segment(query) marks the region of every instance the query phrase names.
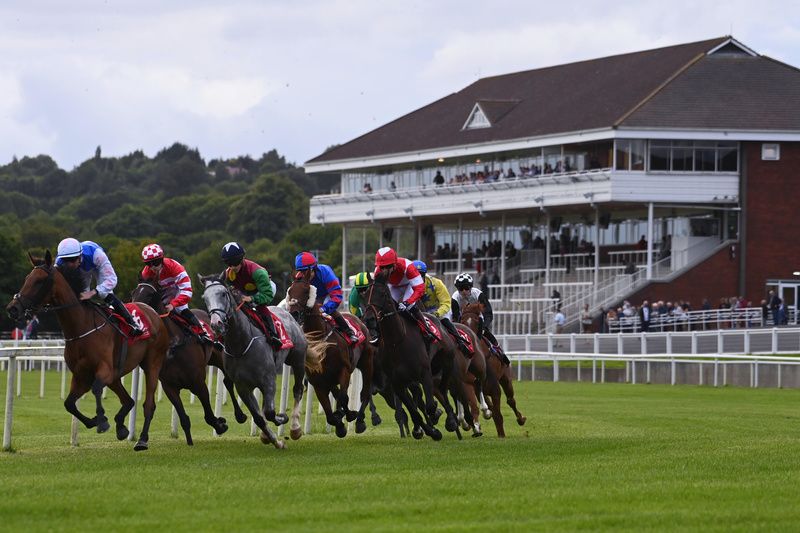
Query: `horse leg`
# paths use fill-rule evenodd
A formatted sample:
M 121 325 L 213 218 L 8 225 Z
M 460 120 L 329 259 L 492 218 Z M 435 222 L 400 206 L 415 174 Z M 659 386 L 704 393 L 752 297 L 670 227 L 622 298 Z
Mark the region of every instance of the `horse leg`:
M 493 369 L 487 365 L 487 378 L 484 387 L 484 391 L 493 404 L 491 415 L 497 431 L 498 437 L 505 438 L 504 423 L 504 419 L 501 408 L 501 387 Z
M 64 402 L 64 406 L 67 411 L 75 417 L 88 428 L 94 428 L 97 424 L 97 417 L 89 418 L 81 413 L 77 407 L 76 402 L 81 397 L 91 388 L 91 384 L 86 379 L 82 379 L 73 374 L 71 382 L 70 392 Z
M 319 388 L 315 387 L 314 390 L 325 414 L 327 423 L 335 428 L 335 433 L 337 437 L 342 438 L 346 436 L 347 432 L 347 427 L 343 422 L 340 413 L 334 411 L 330 401 L 331 388 L 325 385 L 321 385 Z
M 121 404 L 121 408 L 114 417 L 116 429 L 116 436 L 118 440 L 123 440 L 127 438 L 129 434 L 129 430 L 125 425 L 125 419 L 128 414 L 135 406 L 135 402 L 127 391 L 123 386 L 120 379 L 118 378 L 108 384 L 109 389 L 117 395 Z
M 433 389 L 434 391 L 433 379 L 430 372 L 423 372 L 422 379 L 422 386 L 424 393 L 426 402 L 425 405 L 425 410 L 428 415 L 435 412 L 437 408 L 435 403 Z M 422 426 L 423 430 L 429 436 L 435 440 L 440 440 L 442 436 L 440 431 L 434 427 L 434 423 L 430 422 L 430 425 L 426 424 Z
M 229 394 L 228 395 L 231 401 L 237 423 L 241 424 L 247 421 L 247 416 L 243 411 L 237 399 L 233 381 L 225 374 L 223 369 L 223 383 Z
M 473 383 L 464 387 L 466 397 L 465 412 L 468 408 L 472 418 L 472 437 L 479 437 L 483 435 L 480 425 L 479 418 L 479 411 L 476 387 Z M 465 430 L 471 429 L 465 426 Z
M 379 414 L 378 414 L 376 406 L 374 402 L 374 396 L 371 396 L 369 400 L 369 407 L 371 415 L 371 422 L 373 426 L 377 426 L 381 424 L 382 420 Z
M 134 451 L 143 451 L 149 449 L 149 430 L 156 407 L 155 399 L 155 395 L 158 383 L 158 375 L 160 371 L 161 361 L 154 361 L 155 357 L 147 357 L 147 368 L 145 372 L 145 400 L 143 404 L 144 422 L 142 430 L 139 439 L 134 447 Z
M 509 367 L 506 367 L 506 372 L 504 372 L 500 380 L 500 384 L 505 392 L 507 404 L 511 407 L 515 414 L 518 424 L 521 426 L 525 424 L 527 419 L 517 408 L 514 393 L 513 385 L 510 373 Z
M 344 416 L 348 422 L 354 421 L 358 415 L 358 411 L 351 411 L 349 408 L 349 398 L 348 391 L 350 384 L 350 368 L 343 366 L 339 369 L 338 384 L 338 391 L 336 395 L 337 405 L 337 412 L 343 413 Z
M 185 435 L 187 445 L 192 446 L 193 442 L 191 434 L 191 421 L 184 408 L 180 395 L 179 389 L 173 385 L 162 382 L 163 391 L 172 405 L 175 407 L 180 423 Z
M 201 374 L 198 380 L 191 384 L 189 390 L 197 397 L 201 404 L 204 412 L 204 421 L 215 430 L 217 435 L 223 435 L 228 429 L 227 422 L 224 417 L 217 417 L 212 408 L 208 388 Z
M 276 436 L 269 427 L 266 421 L 262 415 L 254 395 L 252 388 L 243 388 L 237 384 L 237 390 L 239 390 L 242 401 L 249 411 L 255 423 L 262 432 L 260 438 L 262 443 L 267 444 L 272 443 L 277 449 L 281 449 L 285 448 L 285 443 Z
M 290 432 L 290 436 L 292 440 L 298 440 L 302 435 L 300 420 L 300 416 L 304 387 L 303 383 L 304 379 L 304 369 L 303 365 L 293 365 L 292 368 L 292 372 L 294 376 L 293 389 L 292 388 L 294 402 L 292 410 Z
M 423 432 L 435 440 L 441 440 L 442 436 L 440 431 L 426 422 L 420 414 L 410 393 L 407 388 L 398 385 L 397 383 L 394 388 L 396 392 L 396 395 L 409 412 L 409 414 L 416 428 L 421 428 Z M 419 438 L 416 433 L 412 432 L 412 434 L 415 438 Z
M 97 379 L 96 378 L 92 386 L 92 392 L 95 397 L 96 403 L 96 412 L 97 424 L 96 429 L 97 433 L 105 433 L 110 427 L 107 417 L 105 415 L 105 411 L 102 405 L 102 391 L 105 386 L 101 380 Z
M 362 378 L 362 387 L 360 393 L 360 404 L 356 421 L 355 429 L 357 434 L 363 433 L 366 429 L 365 416 L 365 412 L 368 404 L 372 410 L 373 417 L 376 415 L 372 401 L 372 374 L 373 370 L 371 357 L 366 354 L 362 354 L 362 357 L 359 361 L 358 367 L 361 372 Z
M 263 395 L 263 414 L 264 418 L 278 426 L 285 424 L 289 419 L 284 413 L 276 414 L 274 405 L 275 389 L 275 376 L 273 372 L 272 379 L 268 378 L 261 388 Z

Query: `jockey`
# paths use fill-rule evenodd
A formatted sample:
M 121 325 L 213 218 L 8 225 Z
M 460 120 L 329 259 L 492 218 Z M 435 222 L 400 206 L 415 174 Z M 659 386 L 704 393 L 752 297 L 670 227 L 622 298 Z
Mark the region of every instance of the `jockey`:
M 342 301 L 343 295 L 340 281 L 330 266 L 323 264 L 319 264 L 315 256 L 309 252 L 300 252 L 295 259 L 296 279 L 302 278 L 304 272 L 309 271 L 309 282 L 315 289 L 315 301 L 321 303 L 322 312 L 329 315 L 333 318 L 340 333 L 354 344 L 358 342 L 358 338 L 353 332 L 343 316 L 339 313 L 338 308 Z
M 425 291 L 421 299 L 421 302 L 426 312 L 433 314 L 438 317 L 444 326 L 457 343 L 464 355 L 467 356 L 471 353 L 466 343 L 460 335 L 452 322 L 451 297 L 444 283 L 439 279 L 431 276 L 427 276 L 427 265 L 423 261 L 417 260 L 412 263 L 417 269 L 422 277 L 425 287 Z
M 354 289 L 350 292 L 348 301 L 351 314 L 361 318 L 363 314 L 361 305 L 362 303 L 362 293 L 372 282 L 372 275 L 368 272 L 361 272 L 355 276 L 354 285 Z
M 274 349 L 278 350 L 282 347 L 282 342 L 276 330 L 272 313 L 268 310 L 268 305 L 274 298 L 275 290 L 266 269 L 254 262 L 244 258 L 245 254 L 244 248 L 236 242 L 229 242 L 222 247 L 221 254 L 222 261 L 228 266 L 224 273 L 225 281 L 243 293 L 242 301 L 251 304 L 262 319 L 268 330 L 268 340 Z
M 461 273 L 456 278 L 454 283 L 456 290 L 452 295 L 453 303 L 453 313 L 456 320 L 460 320 L 460 308 L 468 304 L 480 303 L 484 307 L 480 317 L 479 332 L 479 336 L 484 338 L 489 342 L 491 349 L 507 364 L 511 363 L 500 347 L 496 338 L 489 329 L 493 319 L 492 307 L 487 297 L 478 289 L 473 287 L 473 277 L 466 273 Z
M 424 293 L 425 287 L 421 276 L 412 262 L 404 258 L 399 258 L 394 250 L 389 247 L 382 247 L 376 252 L 374 277 L 381 273 L 385 276 L 392 296 L 400 311 L 408 311 L 418 322 L 424 326 L 426 340 L 433 340 L 433 335 L 429 330 L 420 309 L 415 305 L 420 299 Z
M 88 300 L 97 295 L 113 308 L 117 313 L 123 317 L 131 328 L 131 336 L 139 336 L 144 333 L 135 322 L 129 311 L 113 292 L 117 284 L 117 276 L 104 250 L 97 243 L 90 241 L 80 242 L 73 238 L 65 238 L 58 245 L 56 261 L 56 266 L 74 269 L 78 269 L 84 281 L 83 291 L 79 296 L 80 300 Z M 90 290 L 90 286 L 93 276 L 96 281 L 95 289 Z
M 213 343 L 198 319 L 191 311 L 188 305 L 192 296 L 191 279 L 181 264 L 173 259 L 165 257 L 163 250 L 158 244 L 149 244 L 143 248 L 141 256 L 145 265 L 141 273 L 141 278 L 146 281 L 157 282 L 161 289 L 165 308 L 168 313 L 175 311 L 188 323 L 199 328 L 201 340 L 209 344 Z

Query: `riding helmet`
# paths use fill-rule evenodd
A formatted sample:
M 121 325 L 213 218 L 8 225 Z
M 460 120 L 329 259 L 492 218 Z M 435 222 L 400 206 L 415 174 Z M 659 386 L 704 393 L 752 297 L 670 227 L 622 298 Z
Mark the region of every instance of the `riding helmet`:
M 380 267 L 394 265 L 397 261 L 397 255 L 395 251 L 390 247 L 381 247 L 377 252 L 375 258 L 375 263 L 377 267 Z
M 79 256 L 82 254 L 82 248 L 81 244 L 77 239 L 71 238 L 64 238 L 59 244 L 57 250 L 57 258 L 71 258 Z
M 302 252 L 296 255 L 295 262 L 295 269 L 298 271 L 302 271 L 311 269 L 317 266 L 317 260 L 315 256 L 309 252 Z
M 355 276 L 354 285 L 357 289 L 366 287 L 372 282 L 372 278 L 369 272 L 361 272 Z
M 148 245 L 144 247 L 141 253 L 142 260 L 146 263 L 150 261 L 164 257 L 164 253 L 162 248 L 157 244 L 153 243 Z
M 455 282 L 455 286 L 457 290 L 471 289 L 473 286 L 473 280 L 472 276 L 466 273 L 461 273 L 456 277 Z
M 221 258 L 228 266 L 238 265 L 243 259 L 245 254 L 245 250 L 241 245 L 236 242 L 229 242 L 223 246 L 221 253 Z
M 420 260 L 416 260 L 412 262 L 422 276 L 425 276 L 427 272 L 427 267 L 426 263 Z

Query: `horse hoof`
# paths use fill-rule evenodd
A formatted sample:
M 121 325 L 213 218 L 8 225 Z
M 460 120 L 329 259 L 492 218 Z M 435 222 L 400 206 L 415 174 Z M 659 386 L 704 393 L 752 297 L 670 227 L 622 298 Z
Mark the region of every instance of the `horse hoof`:
M 473 428 L 465 421 L 467 420 L 461 420 L 460 423 L 461 423 L 461 427 L 464 431 L 468 431 Z
M 347 429 L 346 425 L 342 424 L 340 424 L 336 426 L 335 430 L 336 436 L 340 438 L 344 438 L 347 434 Z
M 490 409 L 487 409 L 483 411 L 483 415 L 484 419 L 488 420 L 491 419 L 492 415 L 492 413 Z
M 227 420 L 223 417 L 218 417 L 220 418 L 217 418 L 218 423 L 225 424 L 227 424 Z
M 430 437 L 435 441 L 440 441 L 443 437 L 441 432 L 436 428 L 432 428 L 432 430 L 430 433 Z
M 273 442 L 269 437 L 269 436 L 262 431 L 260 435 L 260 439 L 263 444 L 272 444 Z
M 285 424 L 289 421 L 289 417 L 285 414 L 283 413 L 278 413 L 280 414 L 276 414 L 274 418 L 273 423 L 278 426 Z
M 286 443 L 282 440 L 278 439 L 274 444 L 275 448 L 281 450 L 286 449 Z
M 482 431 L 478 430 L 474 430 L 472 434 L 472 437 L 479 437 L 483 436 L 483 435 Z
M 240 413 L 236 413 L 235 416 L 237 423 L 242 424 L 246 422 L 247 420 L 247 415 L 242 412 Z
M 366 423 L 362 418 L 361 420 L 357 420 L 355 426 L 355 430 L 357 434 L 360 434 L 366 431 L 367 427 Z
M 140 440 L 135 444 L 134 449 L 136 451 L 144 451 L 148 449 L 149 447 L 148 442 L 144 440 Z
M 358 417 L 358 411 L 350 411 L 348 410 L 346 414 L 346 418 L 348 422 L 352 422 L 356 420 Z
M 98 421 L 96 428 L 97 433 L 104 433 L 110 429 L 110 425 L 107 419 L 107 418 L 104 417 Z
M 525 416 L 522 416 L 517 419 L 518 425 L 522 426 L 523 425 L 526 423 L 527 419 Z
M 423 430 L 420 428 L 414 428 L 412 431 L 412 435 L 414 439 L 419 440 L 423 438 L 424 434 Z
M 120 441 L 127 439 L 129 435 L 129 430 L 124 425 L 122 426 L 118 426 L 116 429 L 116 438 Z
M 452 416 L 448 416 L 445 423 L 445 427 L 448 432 L 453 432 L 457 429 L 458 425 L 458 424 L 457 420 L 453 417 Z
M 300 428 L 290 429 L 290 438 L 293 440 L 298 440 L 302 437 L 302 432 Z
M 433 413 L 431 416 L 432 425 L 434 425 L 438 424 L 438 422 L 443 412 L 442 410 L 437 408 Z
M 221 418 L 222 422 L 218 422 L 214 427 L 215 431 L 217 435 L 221 435 L 227 432 L 228 428 L 227 424 L 223 421 L 225 420 Z
M 192 441 L 191 437 L 187 437 L 187 445 L 189 446 L 193 446 L 193 439 Z
M 375 415 L 371 417 L 371 422 L 373 426 L 377 426 L 381 424 L 382 422 L 381 416 Z

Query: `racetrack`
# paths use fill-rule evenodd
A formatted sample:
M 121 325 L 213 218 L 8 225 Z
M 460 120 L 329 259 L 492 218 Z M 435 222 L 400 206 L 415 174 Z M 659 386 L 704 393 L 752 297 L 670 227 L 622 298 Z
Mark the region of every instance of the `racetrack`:
M 490 423 L 484 422 L 485 437 L 459 442 L 449 433 L 442 442 L 401 440 L 382 400 L 378 400 L 385 424 L 342 440 L 326 434 L 307 436 L 280 452 L 246 435 L 250 425 L 235 426 L 228 405 L 224 409 L 232 429 L 221 438 L 212 438 L 196 404 L 190 406 L 196 445 L 192 448 L 169 436 L 169 405 L 164 399 L 157 408 L 148 452 L 134 453 L 130 442 L 116 442 L 112 434 L 98 435 L 81 428 L 79 448 L 68 446 L 70 418 L 58 399 L 58 380 L 49 380 L 46 399 L 36 398 L 38 374 L 25 372 L 23 390 L 28 392 L 15 403 L 14 453 L 0 453 L 0 530 L 16 531 L 109 529 L 208 530 L 481 530 L 671 529 L 794 530 L 799 522 L 800 468 L 800 391 L 790 390 L 574 383 L 516 382 L 517 398 L 529 424 L 520 429 L 505 410 L 509 439 L 498 440 Z M 321 430 L 324 420 L 315 416 L 314 431 Z M 0 372 L 0 392 L 4 392 L 5 374 Z M 92 404 L 88 397 L 80 403 L 86 411 Z M 115 400 L 107 399 L 107 410 L 116 409 Z

